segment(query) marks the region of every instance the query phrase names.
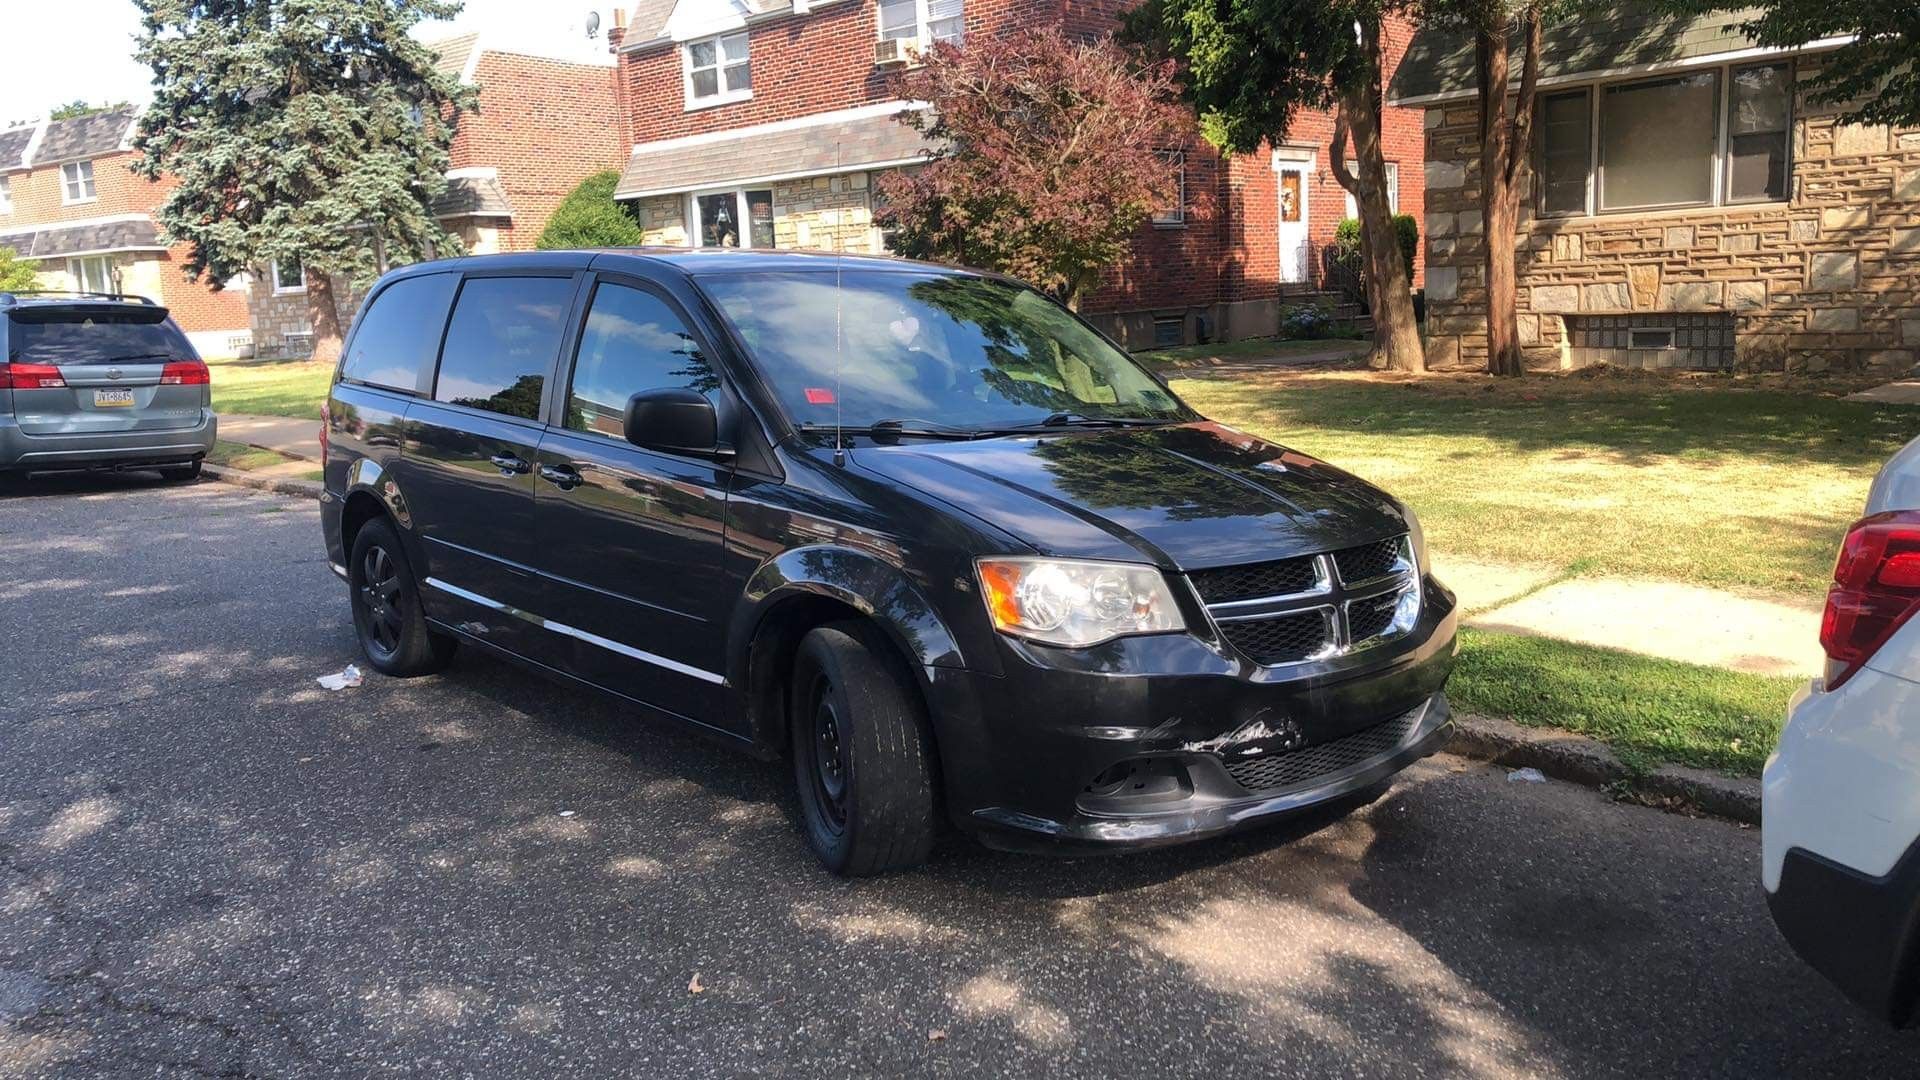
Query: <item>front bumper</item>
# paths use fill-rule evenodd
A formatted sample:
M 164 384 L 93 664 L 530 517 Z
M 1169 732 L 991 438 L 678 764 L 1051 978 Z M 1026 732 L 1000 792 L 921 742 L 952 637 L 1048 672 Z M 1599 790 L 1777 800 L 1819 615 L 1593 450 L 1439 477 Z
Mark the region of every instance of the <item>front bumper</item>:
M 1212 836 L 1302 812 L 1369 788 L 1444 746 L 1452 733 L 1451 712 L 1443 691 L 1455 658 L 1457 619 L 1452 596 L 1428 578 L 1429 596 L 1421 622 L 1401 641 L 1341 670 L 1302 674 L 1250 667 L 1198 637 L 1175 635 L 1122 639 L 1095 655 L 1043 654 L 1015 643 L 1006 646 L 1001 676 L 934 668 L 930 698 L 952 819 L 984 843 L 1002 849 L 1066 854 L 1154 847 Z
M 75 435 L 41 436 L 24 434 L 9 416 L 0 417 L 0 469 L 16 471 L 128 468 L 188 463 L 211 452 L 217 436 L 217 416 L 207 409 L 201 422 L 191 427 L 149 431 L 99 432 Z

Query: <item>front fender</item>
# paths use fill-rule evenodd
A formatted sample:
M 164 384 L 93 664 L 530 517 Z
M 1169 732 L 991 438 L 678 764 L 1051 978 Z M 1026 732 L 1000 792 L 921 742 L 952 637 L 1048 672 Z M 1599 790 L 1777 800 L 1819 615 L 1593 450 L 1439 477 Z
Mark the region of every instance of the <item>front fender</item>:
M 728 660 L 730 681 L 746 686 L 753 643 L 768 615 L 786 601 L 807 596 L 825 597 L 847 605 L 874 621 L 916 667 L 969 668 L 971 658 L 991 665 L 992 655 L 970 658 L 928 594 L 905 571 L 870 552 L 845 547 L 815 546 L 789 550 L 761 565 L 748 580 L 735 617 L 729 621 Z

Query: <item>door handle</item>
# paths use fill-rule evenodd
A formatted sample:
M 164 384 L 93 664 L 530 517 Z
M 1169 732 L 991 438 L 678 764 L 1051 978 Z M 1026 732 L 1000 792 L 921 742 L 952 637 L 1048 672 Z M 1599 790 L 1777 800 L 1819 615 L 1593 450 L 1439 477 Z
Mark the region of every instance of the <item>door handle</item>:
M 582 477 L 576 469 L 569 465 L 542 465 L 539 470 L 539 476 L 563 490 L 570 490 L 582 483 Z
M 525 474 L 531 470 L 531 463 L 517 456 L 509 454 L 497 454 L 490 458 L 491 463 L 500 470 L 503 475 L 510 475 Z

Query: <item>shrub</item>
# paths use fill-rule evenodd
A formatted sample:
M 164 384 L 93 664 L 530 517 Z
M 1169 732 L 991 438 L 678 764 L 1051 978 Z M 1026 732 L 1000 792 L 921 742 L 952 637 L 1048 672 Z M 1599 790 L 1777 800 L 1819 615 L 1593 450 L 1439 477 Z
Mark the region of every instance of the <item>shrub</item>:
M 1315 304 L 1290 307 L 1283 312 L 1280 327 L 1282 337 L 1289 339 L 1321 339 L 1333 336 L 1335 325 L 1332 311 L 1327 307 Z
M 641 227 L 631 211 L 612 197 L 620 176 L 616 170 L 606 170 L 587 177 L 557 206 L 536 243 L 538 249 L 558 249 L 633 246 L 644 242 Z
M 1410 280 L 1419 244 L 1419 224 L 1411 214 L 1395 215 L 1393 221 L 1398 242 L 1406 269 Z M 1334 248 L 1342 257 L 1357 258 L 1360 253 L 1360 222 L 1354 218 L 1347 218 L 1342 220 L 1336 228 Z
M 0 291 L 19 291 L 37 288 L 36 263 L 18 259 L 12 247 L 0 246 Z

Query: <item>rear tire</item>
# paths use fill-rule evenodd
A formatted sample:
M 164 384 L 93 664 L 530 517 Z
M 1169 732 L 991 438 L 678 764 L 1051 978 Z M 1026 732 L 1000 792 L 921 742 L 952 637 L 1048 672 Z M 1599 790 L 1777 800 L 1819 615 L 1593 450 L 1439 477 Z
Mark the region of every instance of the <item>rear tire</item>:
M 440 671 L 451 660 L 458 646 L 455 638 L 432 630 L 427 624 L 414 575 L 395 530 L 383 517 L 365 523 L 356 534 L 349 560 L 350 597 L 356 634 L 369 664 L 383 674 L 396 677 L 414 677 Z
M 891 660 L 889 646 L 872 627 L 855 621 L 817 627 L 803 639 L 795 662 L 789 726 L 802 826 L 810 846 L 828 869 L 842 876 L 861 877 L 919 865 L 927 859 L 936 833 L 936 800 L 932 738 L 919 695 Z
M 187 465 L 166 467 L 160 470 L 163 479 L 172 482 L 184 482 L 196 480 L 202 475 L 202 459 L 196 459 Z

